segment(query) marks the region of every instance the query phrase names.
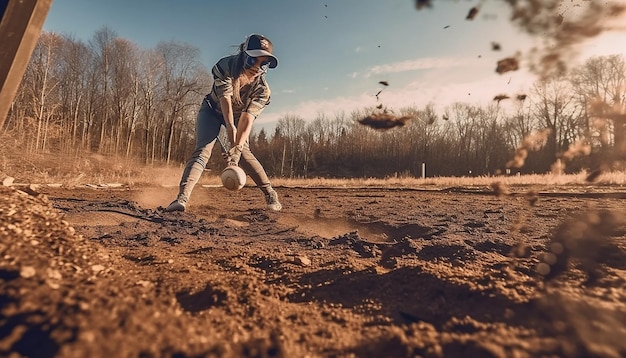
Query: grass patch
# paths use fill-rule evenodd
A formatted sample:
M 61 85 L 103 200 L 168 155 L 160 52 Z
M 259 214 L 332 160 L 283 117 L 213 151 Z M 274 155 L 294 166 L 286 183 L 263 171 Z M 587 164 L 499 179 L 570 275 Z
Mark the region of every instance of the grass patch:
M 162 163 L 154 165 L 146 165 L 132 158 L 120 157 L 107 157 L 102 155 L 92 154 L 65 156 L 54 154 L 24 154 L 10 142 L 3 140 L 0 144 L 0 180 L 6 177 L 13 177 L 16 184 L 60 184 L 66 186 L 76 186 L 89 184 L 98 185 L 115 183 L 131 186 L 177 186 L 183 170 L 183 165 L 166 165 Z M 520 186 L 531 186 L 536 189 L 571 186 L 580 187 L 607 187 L 615 190 L 626 186 L 626 171 L 604 172 L 591 183 L 587 181 L 588 172 L 584 171 L 576 174 L 546 174 L 495 176 L 449 177 L 436 177 L 418 178 L 404 175 L 385 178 L 339 178 L 335 179 L 321 178 L 271 178 L 274 186 L 321 187 L 396 187 L 416 188 L 475 187 L 490 187 L 497 182 L 509 187 Z M 208 169 L 201 178 L 199 185 L 221 185 L 219 177 L 220 169 Z
M 585 179 L 590 174 L 584 171 L 576 174 L 544 174 L 501 176 L 452 177 L 415 178 L 411 177 L 393 177 L 381 179 L 371 178 L 328 179 L 322 178 L 292 179 L 278 178 L 273 180 L 274 185 L 292 186 L 367 187 L 432 187 L 436 188 L 447 187 L 472 187 L 481 186 L 490 187 L 493 183 L 498 182 L 508 186 L 531 186 L 538 187 L 579 186 L 595 186 L 622 187 L 626 185 L 626 172 L 609 172 L 601 174 L 592 184 Z

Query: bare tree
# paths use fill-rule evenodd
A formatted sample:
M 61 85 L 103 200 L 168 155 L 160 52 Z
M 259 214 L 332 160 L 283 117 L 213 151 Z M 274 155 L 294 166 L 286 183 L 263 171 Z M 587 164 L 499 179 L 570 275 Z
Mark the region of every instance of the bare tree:
M 86 45 L 82 42 L 66 36 L 62 45 L 62 49 L 59 54 L 60 70 L 60 90 L 59 90 L 61 109 L 60 117 L 64 122 L 64 133 L 63 137 L 67 139 L 62 144 L 66 146 L 65 151 L 70 152 L 74 150 L 83 149 L 78 147 L 79 131 L 85 122 L 84 119 L 85 114 L 84 107 L 88 84 L 88 69 L 91 54 Z
M 157 114 L 160 107 L 159 98 L 163 97 L 160 94 L 161 89 L 159 85 L 160 58 L 154 50 L 146 50 L 141 55 L 138 85 L 139 85 L 140 117 L 141 120 L 139 126 L 143 128 L 143 137 L 142 139 L 144 147 L 142 151 L 146 163 L 153 163 L 156 158 L 156 135 L 158 118 Z
M 331 136 L 331 120 L 323 114 L 317 114 L 319 115 L 307 125 L 307 131 L 310 137 L 312 144 L 310 159 L 312 170 L 315 170 L 319 168 L 318 158 L 330 158 L 330 152 L 332 151 Z
M 25 85 L 31 105 L 31 114 L 34 121 L 34 138 L 30 138 L 31 145 L 30 148 L 35 152 L 46 149 L 50 121 L 59 106 L 55 97 L 55 93 L 60 81 L 58 77 L 56 58 L 62 40 L 59 35 L 52 33 L 44 32 L 41 35 L 31 57 L 31 61 L 27 69 L 25 76 Z
M 281 175 L 284 175 L 285 165 L 288 164 L 289 177 L 293 177 L 297 171 L 296 167 L 300 164 L 301 160 L 298 154 L 304 154 L 300 147 L 302 146 L 302 140 L 305 134 L 306 125 L 304 119 L 295 115 L 287 115 L 279 119 L 277 126 L 285 141 L 283 148 L 283 156 L 284 160 L 281 164 Z M 288 159 L 288 163 L 284 162 Z
M 139 89 L 138 82 L 138 49 L 136 45 L 124 39 L 117 38 L 112 41 L 111 48 L 112 59 L 111 62 L 111 77 L 112 113 L 110 129 L 113 140 L 113 152 L 117 154 L 120 152 L 120 148 L 123 141 L 126 148 L 125 155 L 129 155 L 132 143 L 132 139 L 138 118 L 139 107 L 138 100 Z
M 578 101 L 580 105 L 589 110 L 587 124 L 587 131 L 597 137 L 601 135 L 592 122 L 592 118 L 608 119 L 612 125 L 612 142 L 618 153 L 626 154 L 626 101 L 625 97 L 626 85 L 626 65 L 623 57 L 618 54 L 606 57 L 593 57 L 587 60 L 584 64 L 573 71 L 571 81 L 578 96 Z
M 166 142 L 166 163 L 170 161 L 176 136 L 176 126 L 184 121 L 185 115 L 193 112 L 184 112 L 187 106 L 197 106 L 200 101 L 203 86 L 200 82 L 201 74 L 201 68 L 198 48 L 185 44 L 181 44 L 174 42 L 162 42 L 157 45 L 156 52 L 160 58 L 161 62 L 160 82 L 163 87 L 163 112 L 166 125 L 164 135 Z
M 111 104 L 111 91 L 112 85 L 111 66 L 113 47 L 113 43 L 118 34 L 108 27 L 103 27 L 95 32 L 90 44 L 93 54 L 93 61 L 94 76 L 92 79 L 92 87 L 96 96 L 92 99 L 95 106 L 91 108 L 98 122 L 95 124 L 99 126 L 99 135 L 97 143 L 97 151 L 100 152 L 104 151 L 106 146 L 105 139 L 105 135 L 109 126 L 111 115 L 110 102 Z
M 518 144 L 534 130 L 540 129 L 537 118 L 531 114 L 532 98 L 525 98 L 524 100 L 520 100 L 516 103 L 514 111 L 505 118 L 505 124 L 507 144 L 513 148 L 517 147 Z
M 409 109 L 409 113 L 414 112 L 415 119 L 409 123 L 408 130 L 409 137 L 407 142 L 412 150 L 410 160 L 413 165 L 412 171 L 416 175 L 421 175 L 421 163 L 426 163 L 434 169 L 441 168 L 448 160 L 446 156 L 450 154 L 449 150 L 443 151 L 436 145 L 439 140 L 447 137 L 446 132 L 450 129 L 450 124 L 448 115 L 438 116 L 432 103 L 428 103 L 422 110 L 414 109 Z
M 535 100 L 533 107 L 533 113 L 537 118 L 542 127 L 550 130 L 547 140 L 545 151 L 546 155 L 542 164 L 542 169 L 547 170 L 555 162 L 559 155 L 559 153 L 567 150 L 570 144 L 577 140 L 580 132 L 580 128 L 584 126 L 584 110 L 575 100 L 575 96 L 572 90 L 570 83 L 563 78 L 549 78 L 538 82 L 533 87 L 532 93 Z
M 450 152 L 455 156 L 454 160 L 462 171 L 463 174 L 468 174 L 472 169 L 472 153 L 475 146 L 476 134 L 478 130 L 478 124 L 477 120 L 480 109 L 474 106 L 462 103 L 454 103 L 450 109 L 450 121 L 454 130 L 453 133 L 456 143 L 449 148 Z

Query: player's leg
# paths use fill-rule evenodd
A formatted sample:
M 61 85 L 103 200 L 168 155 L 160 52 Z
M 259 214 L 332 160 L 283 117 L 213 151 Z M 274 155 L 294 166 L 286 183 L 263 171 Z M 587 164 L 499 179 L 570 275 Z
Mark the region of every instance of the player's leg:
M 270 210 L 279 211 L 282 209 L 282 205 L 279 201 L 277 192 L 273 189 L 269 179 L 262 165 L 250 150 L 248 141 L 246 142 L 243 149 L 241 157 L 240 165 L 262 191 L 265 197 L 267 206 Z
M 192 192 L 207 164 L 217 137 L 219 133 L 222 122 L 217 113 L 211 109 L 204 100 L 198 113 L 196 123 L 196 148 L 186 165 L 179 184 L 179 193 L 177 197 L 165 210 L 168 211 L 184 211 Z

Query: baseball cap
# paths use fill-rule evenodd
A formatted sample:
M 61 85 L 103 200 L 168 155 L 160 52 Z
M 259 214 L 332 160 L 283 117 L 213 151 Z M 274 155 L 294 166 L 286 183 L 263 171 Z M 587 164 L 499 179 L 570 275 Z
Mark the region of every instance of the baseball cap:
M 269 66 L 271 68 L 277 67 L 278 63 L 278 59 L 272 54 L 273 50 L 273 46 L 270 40 L 261 35 L 257 34 L 253 34 L 248 36 L 245 42 L 244 46 L 244 50 L 246 54 L 252 57 L 268 56 L 270 61 Z

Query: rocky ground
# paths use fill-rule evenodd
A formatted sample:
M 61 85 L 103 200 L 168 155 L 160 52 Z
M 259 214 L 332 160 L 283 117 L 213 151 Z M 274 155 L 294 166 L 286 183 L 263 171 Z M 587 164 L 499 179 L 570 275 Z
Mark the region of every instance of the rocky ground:
M 454 188 L 435 190 L 387 188 L 278 188 L 285 209 L 279 213 L 266 211 L 260 191 L 249 186 L 235 193 L 218 187 L 198 187 L 186 213 L 164 213 L 161 208 L 175 197 L 175 188 L 147 187 L 24 187 L 0 187 L 0 356 L 59 357 L 536 357 L 541 356 L 596 357 L 626 357 L 626 194 L 619 188 L 556 188 L 551 191 L 533 191 L 528 189 Z

